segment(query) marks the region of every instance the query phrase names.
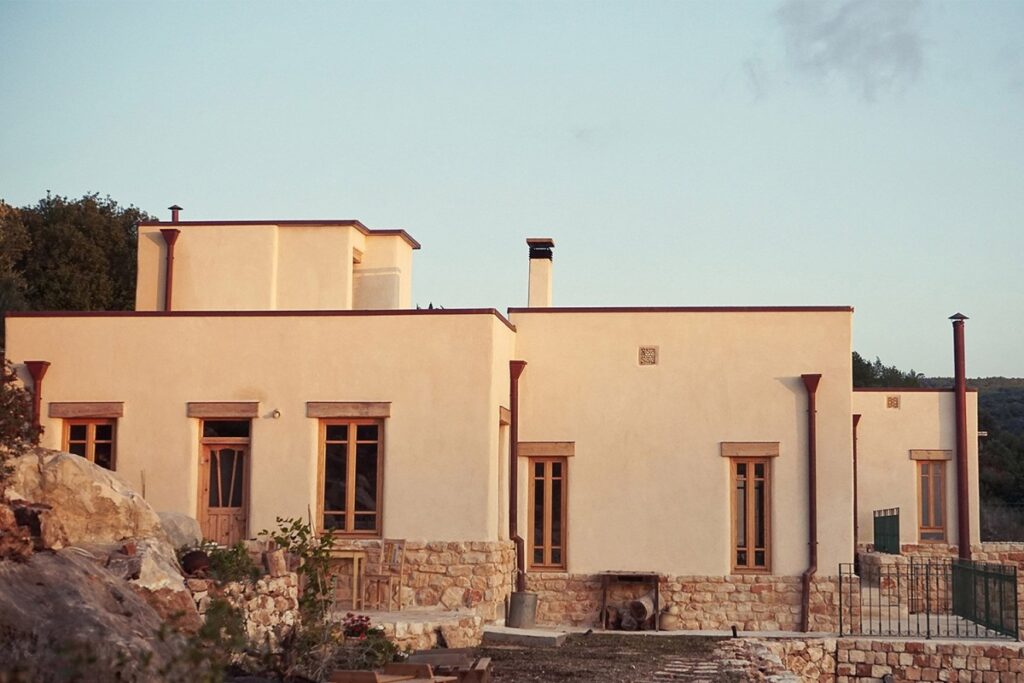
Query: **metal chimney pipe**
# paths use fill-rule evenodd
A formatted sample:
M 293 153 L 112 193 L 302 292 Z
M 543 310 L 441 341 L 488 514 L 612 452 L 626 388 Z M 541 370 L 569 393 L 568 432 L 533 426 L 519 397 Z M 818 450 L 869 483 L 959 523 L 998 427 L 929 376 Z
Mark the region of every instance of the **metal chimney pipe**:
M 175 204 L 167 208 L 171 211 L 171 223 L 179 223 L 179 213 L 183 208 Z
M 964 322 L 968 317 L 958 312 L 951 317 L 953 329 L 954 351 L 954 383 L 955 405 L 956 449 L 957 490 L 957 525 L 959 557 L 966 560 L 971 560 L 968 473 L 968 452 L 966 406 L 966 379 L 964 337 Z

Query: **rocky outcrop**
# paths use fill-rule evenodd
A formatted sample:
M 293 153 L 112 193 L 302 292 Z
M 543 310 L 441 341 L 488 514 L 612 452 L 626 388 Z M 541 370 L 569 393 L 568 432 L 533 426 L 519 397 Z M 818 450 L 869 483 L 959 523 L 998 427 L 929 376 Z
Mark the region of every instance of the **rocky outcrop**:
M 75 455 L 38 448 L 25 455 L 11 460 L 12 473 L 8 480 L 5 496 L 17 513 L 27 519 L 18 521 L 30 529 L 37 549 L 77 548 L 114 574 L 127 581 L 128 587 L 149 602 L 159 615 L 176 618 L 178 625 L 188 630 L 199 628 L 200 620 L 179 568 L 174 549 L 158 515 L 145 500 L 113 473 Z
M 170 542 L 174 548 L 191 547 L 198 547 L 203 539 L 201 527 L 196 519 L 182 513 L 162 511 L 157 513 L 164 531 L 167 535 Z
M 188 666 L 183 656 L 184 638 L 168 633 L 160 615 L 119 577 L 106 570 L 86 551 L 71 548 L 55 552 L 38 552 L 21 562 L 0 562 L 0 670 L 10 677 L 4 680 L 46 681 L 85 680 L 188 680 L 195 673 L 177 669 Z
M 38 448 L 27 454 L 11 460 L 12 473 L 7 482 L 6 498 L 11 501 L 23 500 L 50 506 L 54 514 L 44 516 L 44 523 L 60 529 L 51 536 L 56 542 L 65 544 L 86 543 L 118 543 L 126 539 L 150 538 L 170 543 L 157 514 L 144 499 L 113 473 L 75 455 Z

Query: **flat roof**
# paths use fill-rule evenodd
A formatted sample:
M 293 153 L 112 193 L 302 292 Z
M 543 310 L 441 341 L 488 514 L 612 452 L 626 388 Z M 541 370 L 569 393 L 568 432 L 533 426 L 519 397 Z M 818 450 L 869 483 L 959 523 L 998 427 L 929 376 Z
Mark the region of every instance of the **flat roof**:
M 138 225 L 143 226 L 175 227 L 180 226 L 246 226 L 269 225 L 291 227 L 354 227 L 363 234 L 369 236 L 400 236 L 414 249 L 421 249 L 421 244 L 403 229 L 370 229 L 357 220 L 351 219 L 327 220 L 260 220 L 196 221 L 141 221 Z

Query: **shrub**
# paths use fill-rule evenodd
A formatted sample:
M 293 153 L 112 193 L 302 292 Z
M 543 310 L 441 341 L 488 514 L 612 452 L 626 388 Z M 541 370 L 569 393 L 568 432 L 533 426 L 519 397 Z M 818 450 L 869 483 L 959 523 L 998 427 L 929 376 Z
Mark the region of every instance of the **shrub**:
M 278 528 L 274 531 L 261 531 L 259 536 L 271 538 L 279 547 L 300 558 L 301 562 L 297 570 L 303 581 L 303 590 L 299 601 L 304 622 L 311 623 L 325 620 L 334 598 L 334 592 L 330 577 L 330 553 L 333 546 L 333 538 L 328 534 L 317 536 L 310 525 L 300 519 L 286 519 L 277 517 Z

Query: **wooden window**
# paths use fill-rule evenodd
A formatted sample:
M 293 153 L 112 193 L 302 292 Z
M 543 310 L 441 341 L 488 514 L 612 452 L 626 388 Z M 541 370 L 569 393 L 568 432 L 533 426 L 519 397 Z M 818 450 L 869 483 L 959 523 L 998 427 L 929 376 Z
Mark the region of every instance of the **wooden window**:
M 562 569 L 566 568 L 567 470 L 568 461 L 566 457 L 530 457 L 529 462 L 530 481 L 529 494 L 530 569 Z
M 919 537 L 922 542 L 942 542 L 946 540 L 945 519 L 945 461 L 931 461 L 919 460 L 918 465 Z
M 116 419 L 98 419 L 91 418 L 87 419 L 64 419 L 63 444 L 63 450 L 81 456 L 98 465 L 112 471 L 116 468 L 115 438 L 116 434 Z
M 380 536 L 382 528 L 381 522 L 383 433 L 383 421 L 369 419 L 325 419 L 320 421 L 320 484 L 319 517 L 321 531 L 337 534 L 373 537 Z
M 733 458 L 730 464 L 732 469 L 733 569 L 740 572 L 749 571 L 759 572 L 770 570 L 770 501 L 771 497 L 770 476 L 770 460 L 766 458 Z

